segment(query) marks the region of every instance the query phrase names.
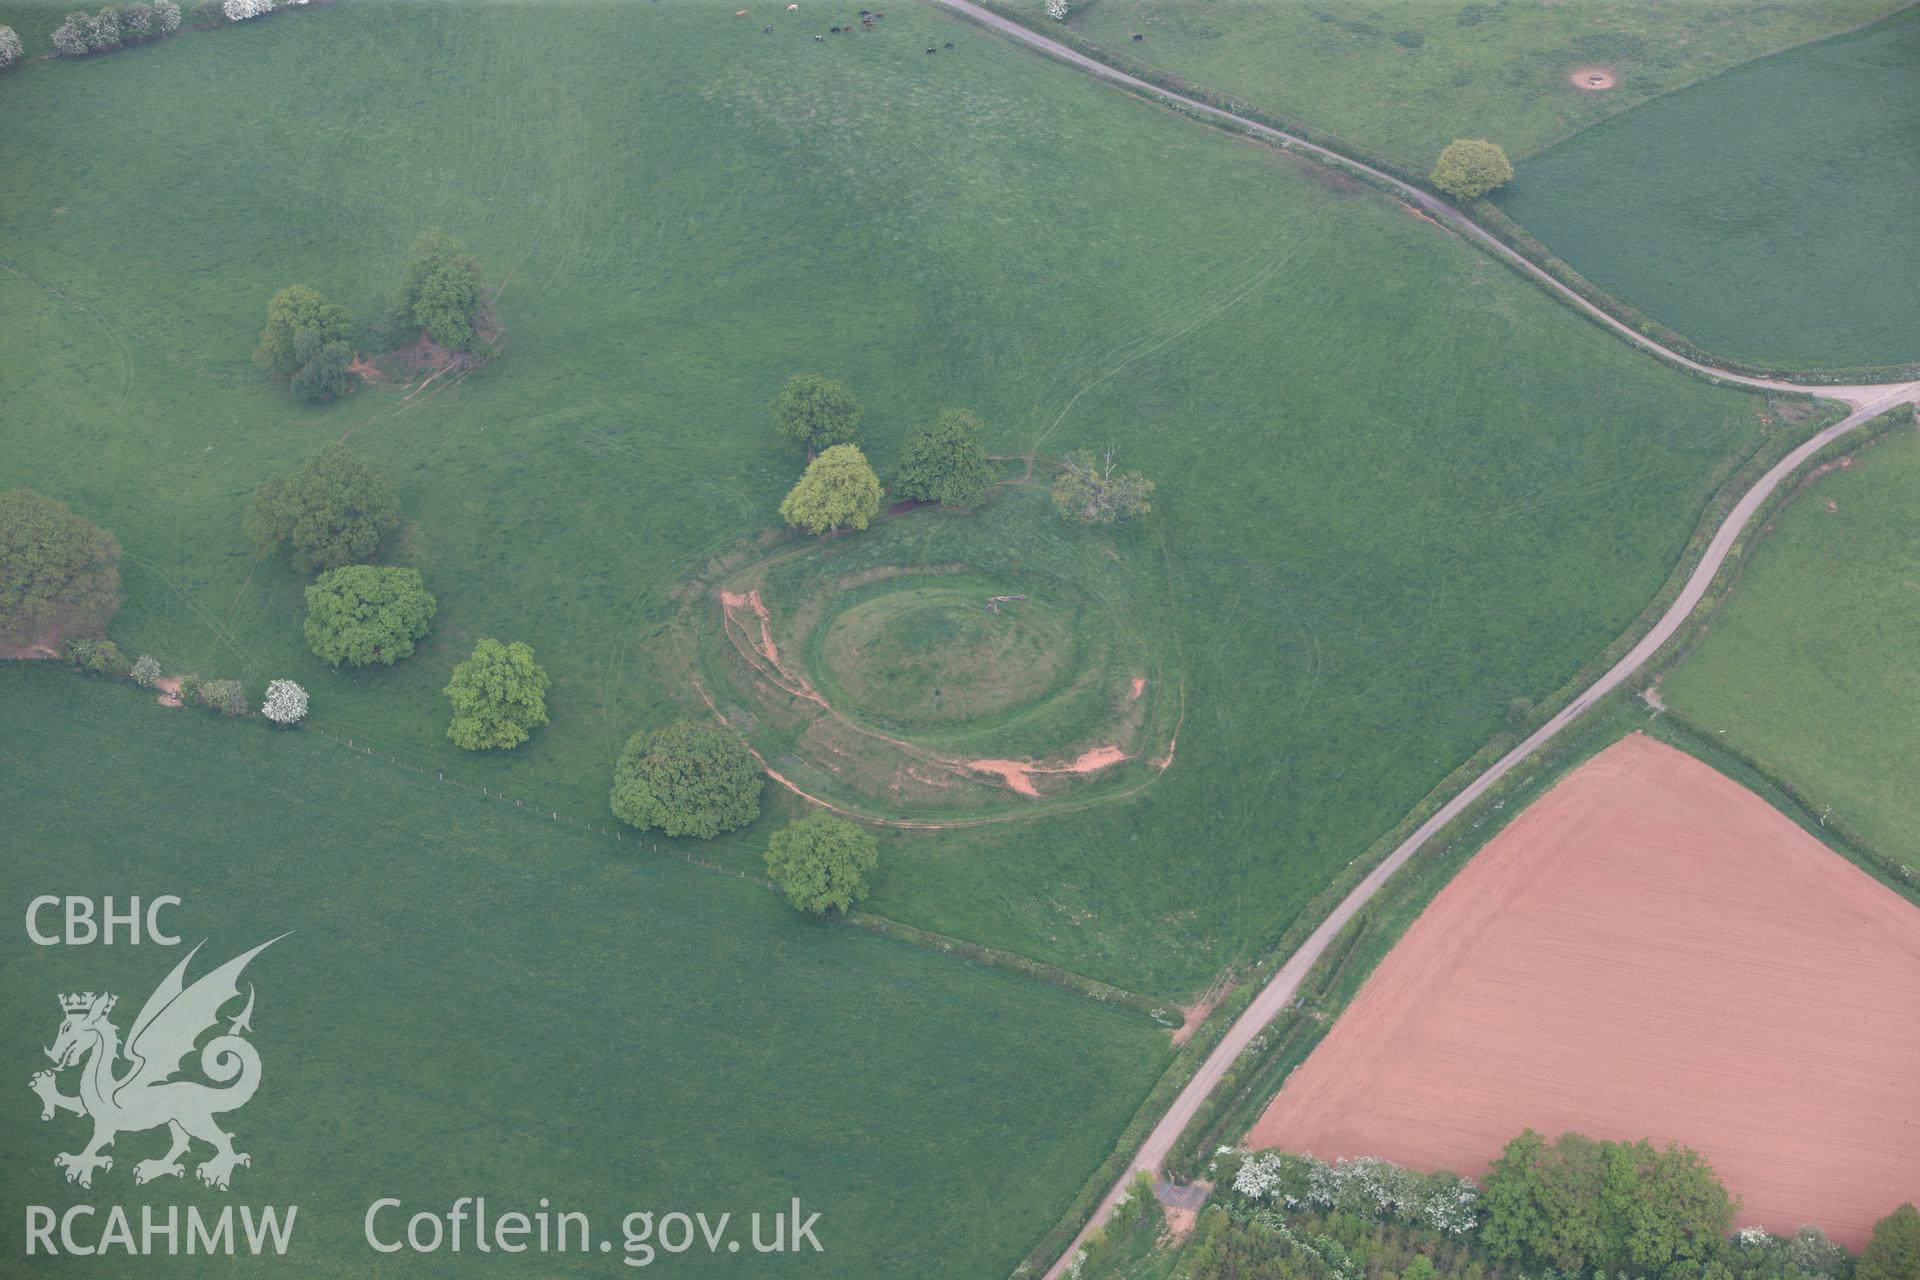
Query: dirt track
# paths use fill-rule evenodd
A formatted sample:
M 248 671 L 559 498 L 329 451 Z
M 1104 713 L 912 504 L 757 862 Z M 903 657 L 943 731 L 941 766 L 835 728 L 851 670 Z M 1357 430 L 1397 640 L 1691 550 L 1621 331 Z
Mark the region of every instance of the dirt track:
M 1226 122 L 1236 129 L 1350 173 L 1362 175 L 1389 188 L 1400 200 L 1478 245 L 1636 347 L 1668 363 L 1720 382 L 1760 389 L 1805 393 L 1845 402 L 1855 411 L 1790 452 L 1743 496 L 1717 531 L 1677 600 L 1633 649 L 1563 710 L 1438 809 L 1369 874 L 1288 959 L 1224 1035 L 1143 1142 L 1123 1175 L 1107 1192 L 1083 1228 L 1046 1273 L 1048 1280 L 1061 1276 L 1089 1230 L 1103 1222 L 1125 1189 L 1134 1168 L 1157 1170 L 1196 1111 L 1242 1051 L 1292 999 L 1303 977 L 1344 925 L 1408 859 L 1490 787 L 1645 664 L 1686 621 L 1755 512 L 1784 479 L 1821 448 L 1859 427 L 1885 408 L 1920 398 L 1920 382 L 1850 386 L 1802 385 L 1729 373 L 1683 356 L 1622 323 L 1498 240 L 1450 203 L 1379 170 L 1269 126 L 1161 88 L 1117 70 L 967 0 L 930 0 L 1018 43 L 1147 98 Z
M 1920 1193 L 1920 1002 L 1920 910 L 1842 859 L 1762 800 L 1695 758 L 1636 733 L 1580 767 L 1500 833 L 1438 895 L 1258 1121 L 1248 1141 L 1334 1158 L 1372 1153 L 1424 1170 L 1445 1167 L 1477 1177 L 1520 1128 L 1680 1143 L 1701 1151 L 1745 1206 L 1737 1221 L 1782 1232 L 1812 1221 L 1851 1249 L 1863 1246 L 1876 1219 Z

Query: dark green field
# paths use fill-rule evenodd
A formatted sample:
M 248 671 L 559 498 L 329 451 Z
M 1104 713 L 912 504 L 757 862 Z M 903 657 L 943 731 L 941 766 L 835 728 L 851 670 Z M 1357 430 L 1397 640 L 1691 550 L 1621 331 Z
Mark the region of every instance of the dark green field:
M 1781 368 L 1850 368 L 1920 360 L 1920 261 L 1911 250 L 1912 205 L 1920 178 L 1920 9 L 1855 34 L 1778 54 L 1647 105 L 1521 163 L 1514 183 L 1495 197 L 1501 208 L 1591 281 L 1718 355 Z
M 180 895 L 183 905 L 162 918 L 191 944 L 208 938 L 193 976 L 291 929 L 246 971 L 258 990 L 253 1026 L 267 1081 L 252 1102 L 224 1119 L 253 1160 L 226 1194 L 165 1180 L 136 1189 L 131 1166 L 165 1149 L 165 1131 L 123 1134 L 90 1192 L 65 1184 L 51 1157 L 78 1149 L 88 1130 L 72 1115 L 43 1123 L 25 1084 L 60 1023 L 57 991 L 113 990 L 122 1032 L 184 947 L 36 948 L 16 921 L 3 937 L 10 1104 L 0 1111 L 1 1256 L 22 1258 L 21 1205 L 119 1204 L 138 1205 L 298 1204 L 290 1274 L 337 1276 L 471 1271 L 475 1255 L 382 1258 L 361 1242 L 361 1215 L 383 1195 L 443 1213 L 462 1194 L 531 1212 L 540 1198 L 587 1212 L 616 1255 L 522 1257 L 537 1275 L 620 1275 L 618 1222 L 630 1210 L 768 1213 L 796 1196 L 821 1213 L 822 1254 L 754 1260 L 757 1274 L 983 1276 L 1011 1271 L 1106 1152 L 1168 1055 L 1166 1035 L 1144 1016 L 847 928 L 798 918 L 769 890 L 580 832 L 305 734 L 163 710 L 136 690 L 10 662 L 0 666 L 0 811 L 9 815 L 0 874 L 17 895 Z M 154 1258 L 139 1268 L 169 1275 L 243 1274 L 276 1262 Z M 659 1260 L 673 1274 L 741 1274 L 744 1260 L 694 1253 Z M 48 1274 L 102 1274 L 100 1259 L 46 1265 Z
M 1273 0 L 1077 0 L 1068 24 L 1073 31 L 1134 59 L 1283 115 L 1424 174 L 1447 142 L 1460 137 L 1491 137 L 1517 159 L 1647 100 L 1777 50 L 1859 25 L 1899 7 L 1901 0 L 1795 0 L 1755 5 L 1713 0 L 1557 0 L 1554 4 L 1491 0 L 1344 0 L 1340 4 Z M 1615 72 L 1615 87 L 1599 92 L 1577 89 L 1567 78 L 1576 69 L 1598 65 Z M 1040 19 L 1045 0 L 1000 0 Z
M 1914 518 L 1914 494 L 1920 479 L 1920 439 L 1909 426 L 1860 455 L 1849 469 L 1819 478 L 1779 517 L 1700 646 L 1662 682 L 1663 697 L 1701 726 L 1789 782 L 1883 853 L 1920 873 L 1920 745 L 1914 732 L 1920 718 L 1920 530 Z

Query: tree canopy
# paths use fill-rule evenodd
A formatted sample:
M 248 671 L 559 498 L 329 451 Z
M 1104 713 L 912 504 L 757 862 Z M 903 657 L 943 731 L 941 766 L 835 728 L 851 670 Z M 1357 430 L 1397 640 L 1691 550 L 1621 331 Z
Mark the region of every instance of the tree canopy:
M 791 376 L 771 403 L 777 435 L 813 453 L 833 445 L 856 442 L 864 408 L 845 385 L 816 374 L 804 373 Z
M 348 393 L 352 385 L 352 376 L 349 371 L 352 361 L 352 348 L 347 342 L 338 340 L 323 342 L 313 330 L 302 330 L 296 341 L 296 360 L 299 367 L 290 380 L 290 389 L 301 399 L 313 402 L 330 401 Z
M 993 470 L 979 438 L 983 426 L 975 415 L 964 410 L 947 409 L 940 412 L 933 423 L 916 427 L 908 436 L 895 486 L 898 497 L 937 502 L 945 506 L 971 507 L 981 502 L 993 480 Z
M 342 567 L 322 574 L 305 592 L 309 610 L 304 630 L 313 653 L 332 665 L 366 666 L 375 663 L 389 665 L 413 653 L 416 641 L 425 636 L 437 607 L 418 570 L 361 564 Z
M 840 444 L 825 450 L 809 464 L 801 479 L 782 502 L 778 512 L 788 523 L 816 534 L 846 526 L 864 530 L 880 508 L 883 491 L 879 479 L 860 449 L 854 444 Z
M 867 875 L 878 866 L 878 846 L 873 835 L 847 820 L 825 812 L 818 812 L 780 827 L 772 836 L 765 856 L 768 872 L 796 908 L 818 914 L 846 911 L 868 894 Z
M 447 736 L 456 745 L 466 750 L 511 749 L 528 740 L 531 729 L 549 723 L 544 699 L 550 683 L 546 671 L 534 662 L 534 650 L 522 641 L 505 644 L 493 638 L 481 638 L 469 659 L 456 666 L 445 692 L 454 710 Z
M 1486 140 L 1456 139 L 1442 150 L 1430 177 L 1434 185 L 1444 192 L 1464 200 L 1475 200 L 1513 179 L 1514 171 L 1503 149 L 1496 143 Z
M 121 550 L 112 535 L 71 511 L 64 503 L 23 488 L 0 493 L 0 645 L 25 646 L 48 640 L 59 632 L 100 632 L 119 606 L 121 599 L 117 560 Z
M 1920 1207 L 1909 1201 L 1878 1221 L 1868 1244 L 1859 1257 L 1855 1272 L 1855 1280 L 1920 1280 Z
M 456 241 L 437 228 L 424 232 L 410 245 L 408 266 L 389 311 L 396 329 L 423 328 L 433 341 L 453 351 L 470 351 L 492 325 L 478 262 Z
M 1485 1180 L 1483 1241 L 1495 1258 L 1579 1273 L 1598 1271 L 1660 1277 L 1676 1271 L 1693 1272 L 1722 1248 L 1736 1205 L 1705 1160 L 1694 1151 L 1670 1144 L 1663 1152 L 1644 1139 L 1630 1144 L 1595 1140 L 1572 1132 L 1551 1143 L 1528 1129 L 1509 1143 Z
M 1077 450 L 1063 459 L 1062 468 L 1052 487 L 1051 495 L 1055 508 L 1064 517 L 1077 523 L 1106 524 L 1150 514 L 1154 485 L 1135 471 L 1121 472 L 1117 470 L 1113 452 L 1109 450 L 1097 457 L 1091 450 Z
M 304 573 L 373 560 L 382 538 L 399 526 L 400 504 L 392 485 L 375 469 L 339 443 L 325 445 L 290 476 L 262 484 L 246 516 L 246 530 L 265 555 L 284 544 L 291 548 L 294 569 Z
M 616 764 L 610 806 L 617 817 L 638 829 L 658 829 L 670 836 L 689 835 L 708 838 L 752 822 L 758 815 L 763 782 L 760 766 L 740 734 L 728 726 L 706 721 L 680 721 L 650 734 L 636 733 L 627 743 Z
M 326 302 L 315 289 L 296 283 L 278 291 L 268 303 L 266 323 L 253 356 L 254 362 L 275 378 L 291 378 L 298 374 L 330 344 L 345 344 L 351 335 L 352 319 L 345 307 Z

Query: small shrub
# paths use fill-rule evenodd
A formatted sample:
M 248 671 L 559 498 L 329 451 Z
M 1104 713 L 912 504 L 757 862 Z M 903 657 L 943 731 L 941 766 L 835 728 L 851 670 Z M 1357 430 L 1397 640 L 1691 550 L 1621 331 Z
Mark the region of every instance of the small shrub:
M 317 291 L 306 285 L 293 284 L 279 290 L 269 301 L 265 326 L 253 355 L 254 362 L 274 377 L 293 377 L 327 344 L 344 341 L 351 335 L 352 319 L 346 308 L 326 301 Z
M 18 63 L 24 54 L 24 46 L 15 30 L 9 26 L 0 25 L 0 71 L 8 70 Z
M 185 674 L 179 677 L 179 686 L 178 695 L 181 702 L 187 705 L 197 705 L 202 703 L 204 690 L 207 682 L 196 674 Z
M 247 20 L 270 13 L 275 9 L 274 0 L 223 0 L 222 13 L 229 21 L 238 22 Z
M 135 660 L 130 669 L 130 675 L 134 682 L 144 688 L 153 688 L 163 673 L 160 665 L 157 660 L 148 655 L 142 654 Z
M 152 5 L 142 2 L 137 2 L 124 6 L 120 12 L 120 29 L 123 43 L 131 44 L 144 42 L 154 36 L 154 11 Z
M 505 644 L 491 638 L 481 638 L 469 659 L 456 666 L 445 692 L 455 712 L 447 736 L 456 745 L 466 750 L 511 749 L 526 741 L 532 728 L 548 724 L 545 697 L 550 682 L 547 674 L 534 660 L 534 650 L 522 641 Z
M 993 480 L 992 468 L 979 439 L 982 425 L 976 416 L 960 409 L 942 410 L 932 424 L 916 427 L 907 437 L 894 491 L 901 498 L 935 501 L 947 507 L 972 507 L 983 499 Z
M 1150 514 L 1154 484 L 1135 471 L 1121 472 L 1116 469 L 1113 453 L 1110 449 L 1098 458 L 1089 450 L 1078 450 L 1063 459 L 1061 472 L 1052 486 L 1051 497 L 1056 510 L 1065 518 L 1076 523 L 1109 524 Z
M 309 707 L 308 695 L 303 687 L 292 681 L 282 679 L 269 682 L 261 711 L 262 716 L 277 724 L 296 725 L 305 720 Z
M 815 914 L 844 913 L 868 895 L 867 877 L 878 864 L 878 848 L 874 836 L 847 820 L 823 811 L 784 825 L 772 836 L 764 859 L 769 873 L 795 907 Z
M 130 674 L 131 666 L 115 643 L 110 640 L 76 636 L 64 645 L 64 656 L 68 662 L 84 673 L 115 678 L 125 677 Z
M 410 263 L 390 306 L 390 328 L 396 341 L 403 341 L 406 330 L 424 330 L 433 341 L 454 352 L 466 352 L 491 339 L 494 323 L 485 294 L 481 272 L 476 260 L 456 241 L 435 227 L 417 237 L 410 247 Z
M 1475 200 L 1513 179 L 1514 171 L 1503 149 L 1497 144 L 1487 140 L 1457 139 L 1443 149 L 1429 178 L 1435 187 L 1448 194 L 1464 200 Z
M 327 402 L 346 395 L 352 387 L 352 376 L 349 371 L 352 360 L 352 348 L 344 341 L 321 342 L 313 331 L 304 331 L 297 340 L 296 349 L 301 368 L 290 379 L 290 388 L 300 399 L 311 402 Z
M 77 11 L 69 14 L 50 36 L 56 55 L 64 57 L 75 57 L 87 55 L 91 50 L 91 18 L 83 12 Z
M 201 683 L 196 692 L 199 703 L 223 715 L 237 716 L 246 714 L 248 705 L 244 689 L 240 681 L 229 679 L 220 679 Z
M 100 10 L 88 23 L 88 37 L 90 50 L 96 52 L 112 51 L 122 46 L 120 19 L 118 10 L 110 6 Z

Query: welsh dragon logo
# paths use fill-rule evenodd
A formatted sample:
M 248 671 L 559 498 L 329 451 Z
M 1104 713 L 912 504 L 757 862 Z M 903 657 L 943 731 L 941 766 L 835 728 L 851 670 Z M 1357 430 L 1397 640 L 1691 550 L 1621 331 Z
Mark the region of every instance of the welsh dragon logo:
M 92 1118 L 95 1132 L 83 1152 L 57 1154 L 54 1162 L 70 1182 L 90 1188 L 95 1170 L 111 1171 L 114 1159 L 104 1153 L 120 1133 L 166 1126 L 171 1134 L 171 1147 L 162 1158 L 141 1160 L 133 1166 L 136 1184 L 185 1173 L 181 1160 L 196 1138 L 214 1148 L 212 1157 L 196 1166 L 197 1175 L 207 1186 L 227 1190 L 235 1167 L 252 1163 L 214 1119 L 248 1103 L 262 1078 L 259 1054 L 241 1033 L 249 1031 L 255 996 L 249 983 L 245 1008 L 199 1050 L 200 1072 L 223 1088 L 174 1078 L 202 1035 L 219 1024 L 221 1008 L 240 996 L 238 981 L 248 962 L 279 939 L 275 937 L 187 985 L 184 977 L 198 945 L 179 963 L 145 1002 L 123 1043 L 109 1016 L 118 1000 L 112 994 L 87 992 L 60 996 L 63 1019 L 53 1046 L 44 1051 L 56 1066 L 33 1074 L 29 1087 L 42 1099 L 42 1121 L 64 1111 Z M 59 1093 L 56 1073 L 79 1066 L 78 1096 Z

